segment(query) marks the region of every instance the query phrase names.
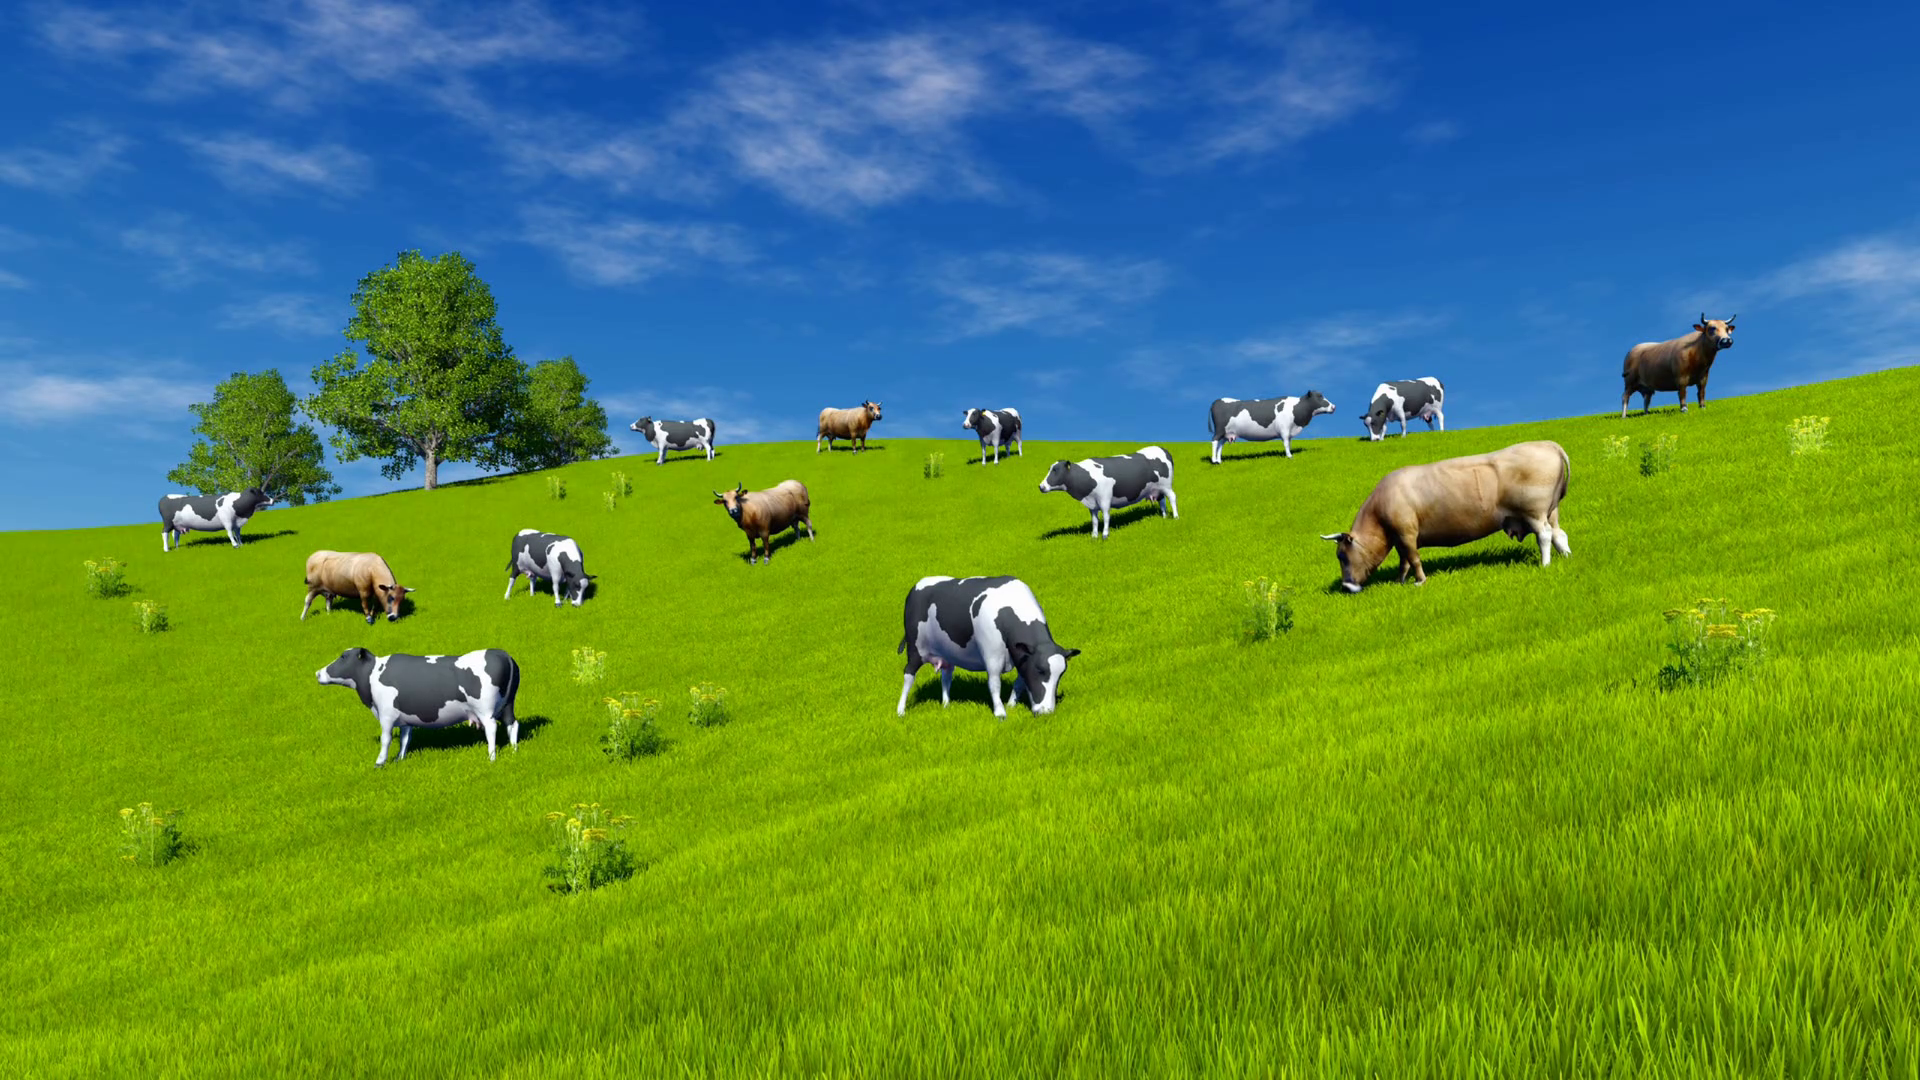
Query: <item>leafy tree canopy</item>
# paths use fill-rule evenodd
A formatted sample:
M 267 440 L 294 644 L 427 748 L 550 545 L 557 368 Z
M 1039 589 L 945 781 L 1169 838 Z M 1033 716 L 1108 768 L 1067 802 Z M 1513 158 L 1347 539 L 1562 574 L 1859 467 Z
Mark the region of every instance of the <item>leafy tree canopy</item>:
M 521 414 L 516 421 L 510 449 L 515 466 L 521 469 L 543 469 L 613 455 L 617 450 L 606 431 L 607 412 L 596 400 L 585 396 L 589 381 L 570 356 L 535 364 L 529 371 L 527 390 Z
M 168 482 L 205 494 L 219 494 L 257 486 L 278 500 L 295 505 L 324 500 L 341 491 L 324 465 L 324 452 L 319 438 L 311 426 L 294 422 L 297 400 L 279 371 L 271 369 L 257 373 L 235 373 L 216 387 L 212 401 L 188 406 L 199 419 L 193 433 L 202 437 L 191 446 L 188 460 L 167 473 Z

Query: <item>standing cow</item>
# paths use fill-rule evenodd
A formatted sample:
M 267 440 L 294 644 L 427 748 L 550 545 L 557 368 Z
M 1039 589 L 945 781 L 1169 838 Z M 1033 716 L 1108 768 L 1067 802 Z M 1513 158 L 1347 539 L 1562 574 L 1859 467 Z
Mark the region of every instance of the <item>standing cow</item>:
M 158 508 L 163 527 L 163 552 L 170 551 L 188 531 L 225 531 L 234 547 L 241 546 L 240 528 L 259 510 L 272 505 L 274 501 L 257 487 L 251 487 L 243 491 L 214 496 L 193 496 L 173 493 L 160 500 Z
M 1055 710 L 1057 692 L 1069 660 L 1080 650 L 1060 647 L 1053 640 L 1045 616 L 1030 588 L 1015 577 L 922 578 L 906 597 L 903 638 L 896 651 L 906 653 L 904 680 L 896 714 L 903 716 L 915 676 L 923 665 L 932 664 L 940 671 L 943 707 L 949 705 L 953 669 L 986 672 L 996 717 L 1006 718 L 1001 696 L 1001 674 L 1014 670 L 1013 700 L 1026 692 L 1032 713 L 1045 716 Z
M 522 573 L 528 577 L 530 597 L 535 592 L 535 578 L 549 580 L 554 597 L 554 606 L 560 606 L 563 595 L 569 597 L 573 606 L 581 606 L 587 585 L 594 577 L 584 572 L 582 554 L 576 542 L 568 536 L 544 533 L 534 529 L 523 529 L 518 532 L 511 545 L 508 568 L 510 575 L 505 597 L 510 599 L 518 578 Z
M 1733 347 L 1734 315 L 1723 321 L 1707 319 L 1703 313 L 1690 334 L 1663 342 L 1637 344 L 1630 349 L 1623 362 L 1624 387 L 1620 415 L 1625 418 L 1631 396 L 1639 392 L 1643 397 L 1643 413 L 1649 411 L 1652 395 L 1658 391 L 1678 391 L 1681 413 L 1687 412 L 1686 390 L 1689 385 L 1696 387 L 1696 401 L 1704 409 L 1705 390 L 1712 365 L 1719 351 Z
M 419 590 L 398 585 L 386 561 L 376 553 L 321 550 L 311 554 L 306 563 L 304 580 L 308 590 L 301 617 L 304 622 L 315 596 L 324 595 L 329 612 L 336 597 L 357 597 L 361 602 L 366 622 L 371 625 L 375 620 L 375 603 L 385 610 L 387 622 L 399 619 L 403 598 Z
M 1407 433 L 1407 422 L 1411 416 L 1426 420 L 1431 430 L 1438 421 L 1438 430 L 1445 432 L 1443 408 L 1445 393 L 1442 383 L 1435 377 L 1423 377 L 1415 380 L 1384 382 L 1377 386 L 1372 397 L 1368 414 L 1361 418 L 1368 430 L 1371 441 L 1379 441 L 1384 437 L 1387 423 L 1398 420 L 1404 437 Z
M 1223 445 L 1236 440 L 1265 441 L 1280 438 L 1286 457 L 1291 458 L 1291 439 L 1300 435 L 1314 416 L 1335 411 L 1335 406 L 1317 391 L 1310 390 L 1305 396 L 1245 401 L 1231 398 L 1218 399 L 1210 406 L 1209 429 L 1212 440 L 1211 463 L 1220 464 Z
M 805 527 L 809 541 L 815 539 L 810 517 L 810 496 L 801 481 L 789 479 L 771 489 L 747 492 L 742 483 L 729 492 L 714 491 L 714 503 L 724 507 L 733 521 L 749 538 L 749 565 L 757 562 L 756 543 L 770 565 L 771 553 L 770 536 L 788 529 Z
M 435 728 L 474 722 L 485 730 L 490 760 L 496 760 L 496 725 L 505 723 L 511 746 L 517 752 L 518 721 L 513 708 L 520 680 L 520 666 L 507 652 L 497 649 L 476 650 L 459 656 L 395 654 L 377 657 L 365 648 L 352 648 L 317 673 L 319 684 L 352 686 L 380 724 L 381 742 L 375 766 L 385 765 L 395 725 L 401 728 L 400 760 L 404 760 L 413 727 Z
M 982 466 L 988 464 L 988 450 L 992 450 L 994 464 L 998 463 L 1001 449 L 1019 442 L 1018 455 L 1024 457 L 1024 442 L 1022 436 L 1022 420 L 1017 410 L 1012 408 L 994 410 L 969 408 L 965 410 L 962 427 L 975 432 L 980 442 Z
M 1131 454 L 1085 459 L 1078 462 L 1056 461 L 1038 488 L 1042 493 L 1065 491 L 1089 509 L 1092 515 L 1092 535 L 1100 539 L 1110 534 L 1111 510 L 1147 500 L 1158 501 L 1161 516 L 1166 517 L 1171 508 L 1173 518 L 1178 519 L 1177 500 L 1172 486 L 1173 462 L 1165 450 L 1157 446 L 1150 446 Z
M 702 418 L 688 422 L 672 421 L 656 421 L 649 417 L 643 417 L 630 425 L 630 430 L 640 433 L 645 441 L 658 450 L 657 465 L 664 465 L 668 451 L 704 450 L 709 461 L 714 457 L 715 424 L 712 419 Z
M 1559 526 L 1558 508 L 1567 491 L 1570 466 L 1565 450 L 1553 441 L 1532 441 L 1489 453 L 1400 468 L 1385 475 L 1365 501 L 1348 532 L 1322 535 L 1336 543 L 1343 590 L 1357 594 L 1390 550 L 1399 552 L 1402 583 L 1411 572 L 1417 585 L 1427 580 L 1418 555 L 1420 546 L 1458 546 L 1503 530 L 1517 539 L 1531 532 L 1538 540 L 1543 566 L 1550 564 L 1553 549 L 1570 555 L 1567 535 Z
M 855 408 L 826 408 L 819 413 L 816 443 L 817 454 L 823 440 L 830 453 L 835 439 L 844 439 L 856 444 L 855 452 L 866 449 L 869 429 L 882 418 L 882 407 L 877 401 L 867 401 Z

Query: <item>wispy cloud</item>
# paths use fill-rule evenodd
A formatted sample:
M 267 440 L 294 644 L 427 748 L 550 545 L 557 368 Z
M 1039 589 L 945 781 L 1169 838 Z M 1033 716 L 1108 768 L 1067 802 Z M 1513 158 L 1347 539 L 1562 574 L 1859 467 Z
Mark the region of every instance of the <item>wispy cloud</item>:
M 119 239 L 127 250 L 154 257 L 158 262 L 157 278 L 164 284 L 179 287 L 204 277 L 210 270 L 221 269 L 260 274 L 312 272 L 313 267 L 297 246 L 283 243 L 244 243 L 218 238 L 177 212 L 154 216 L 146 225 L 122 230 Z
M 1417 146 L 1427 147 L 1440 145 L 1458 140 L 1466 133 L 1460 124 L 1451 120 L 1442 119 L 1420 123 L 1407 130 L 1405 137 L 1407 141 Z
M 1211 91 L 1219 103 L 1215 118 L 1205 127 L 1196 147 L 1183 160 L 1202 165 L 1272 154 L 1344 122 L 1364 110 L 1382 105 L 1392 98 L 1396 86 L 1386 71 L 1391 52 L 1360 30 L 1331 25 L 1290 26 L 1279 38 L 1271 59 L 1259 65 L 1237 65 L 1213 73 Z
M 29 288 L 30 284 L 27 279 L 4 268 L 0 268 L 0 288 L 23 290 Z
M 47 358 L 37 361 L 0 361 L 0 417 L 24 426 L 57 423 L 133 410 L 144 416 L 164 409 L 183 410 L 187 404 L 206 399 L 211 383 L 186 373 L 156 374 L 146 365 L 89 373 L 73 373 L 73 364 L 64 359 Z
M 337 194 L 350 194 L 366 187 L 372 168 L 367 157 L 341 144 L 321 143 L 301 150 L 260 136 L 230 133 L 216 136 L 180 136 L 179 141 L 188 148 L 230 189 L 247 192 L 273 192 L 294 183 Z
M 1445 317 L 1435 313 L 1410 311 L 1389 314 L 1352 312 L 1293 325 L 1265 335 L 1242 340 L 1231 348 L 1230 355 L 1242 362 L 1267 366 L 1280 378 L 1290 380 L 1310 378 L 1361 358 L 1385 345 L 1431 332 L 1446 323 Z
M 249 301 L 228 304 L 220 309 L 218 326 L 223 329 L 269 328 L 287 337 L 319 337 L 337 333 L 344 327 L 348 315 L 344 303 L 331 306 L 341 309 L 331 314 L 326 310 L 329 306 L 322 298 L 307 293 L 268 293 Z
M 739 229 L 727 225 L 655 222 L 620 215 L 591 219 L 572 211 L 551 207 L 535 207 L 523 212 L 523 240 L 553 252 L 575 277 L 592 284 L 609 285 L 637 284 L 663 274 L 715 266 L 740 266 L 755 260 L 756 254 Z
M 1837 294 L 1852 300 L 1861 313 L 1882 321 L 1920 320 L 1920 243 L 1888 234 L 1849 242 L 1823 254 L 1792 263 L 1762 280 L 1761 292 L 1786 300 Z
M 123 137 L 93 124 L 68 124 L 56 150 L 45 147 L 20 147 L 0 152 L 0 182 L 17 187 L 60 193 L 71 193 L 79 190 L 103 171 L 123 166 L 120 157 L 130 143 Z
M 1163 289 L 1169 275 L 1163 263 L 1149 259 L 1099 259 L 1053 252 L 992 252 L 981 255 L 951 258 L 940 264 L 926 280 L 927 287 L 947 300 L 943 311 L 951 338 L 985 336 L 1016 328 L 1056 336 L 1080 333 L 1103 326 L 1115 311 L 1153 296 Z

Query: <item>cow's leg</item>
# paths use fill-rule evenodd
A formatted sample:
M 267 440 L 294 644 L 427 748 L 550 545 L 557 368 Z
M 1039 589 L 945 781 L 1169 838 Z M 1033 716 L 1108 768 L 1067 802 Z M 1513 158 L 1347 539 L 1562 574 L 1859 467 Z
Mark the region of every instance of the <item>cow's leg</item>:
M 1178 519 L 1177 497 L 1170 487 L 1165 494 L 1165 507 L 1170 511 L 1173 518 Z
M 514 571 L 510 575 L 507 589 L 504 598 L 510 599 L 519 576 L 518 571 Z
M 1398 418 L 1402 429 L 1402 436 L 1405 437 L 1408 433 L 1407 417 L 1403 414 Z
M 811 542 L 815 539 L 814 530 L 809 517 L 802 517 L 801 521 L 804 525 L 806 529 L 809 541 Z
M 1102 513 L 1103 522 L 1101 535 L 1103 539 L 1110 536 L 1111 522 L 1111 503 L 1103 508 Z
M 1004 670 L 1000 662 L 990 656 L 986 660 L 986 674 L 995 716 L 1004 721 L 1006 713 L 1002 700 L 1002 689 L 1001 678 Z
M 375 615 L 371 605 L 372 595 L 370 591 L 363 591 L 361 595 L 363 614 L 366 622 L 371 626 L 375 621 Z
M 1705 400 L 1706 379 L 1703 377 L 1701 381 L 1696 385 L 1696 403 L 1704 410 Z
M 1528 518 L 1527 524 L 1530 531 L 1534 534 L 1540 549 L 1543 566 L 1550 565 L 1552 553 L 1556 538 L 1556 530 L 1550 521 L 1545 518 Z
M 1629 385 L 1623 392 L 1621 403 L 1621 419 L 1625 420 L 1628 410 L 1631 397 L 1633 393 L 1633 388 Z
M 1212 441 L 1210 463 L 1217 464 L 1221 463 L 1221 453 L 1224 442 L 1217 438 Z
M 1686 387 L 1683 383 L 1678 390 L 1678 395 L 1680 406 L 1680 413 L 1687 413 L 1686 391 Z
M 1570 555 L 1567 534 L 1560 528 L 1558 510 L 1557 506 L 1550 511 L 1547 520 L 1553 531 L 1554 545 L 1561 555 Z
M 170 540 L 172 533 L 171 527 L 163 528 L 163 553 L 170 552 L 171 548 Z
M 1434 421 L 1430 422 L 1430 426 L 1437 424 L 1438 431 L 1445 432 L 1444 414 L 1442 410 L 1436 408 L 1434 411 Z
M 950 706 L 950 698 L 954 667 L 952 663 L 943 662 L 940 666 L 940 674 L 942 690 L 942 700 L 943 708 Z
M 667 453 L 664 443 L 659 451 L 656 465 L 663 465 L 666 459 Z
M 903 685 L 896 712 L 897 716 L 904 716 L 907 703 L 919 664 L 914 664 L 911 669 L 905 672 L 903 679 Z
M 1099 536 L 1099 510 L 1096 508 L 1090 510 L 1091 520 L 1091 536 L 1097 539 Z
M 498 720 L 489 712 L 481 717 L 480 721 L 486 735 L 490 762 L 497 759 L 496 744 L 497 738 Z
M 304 621 L 310 611 L 311 603 L 320 590 L 310 588 L 300 617 L 300 621 Z
M 550 571 L 549 576 L 550 583 L 554 597 L 554 606 L 561 607 L 562 599 L 561 579 L 558 573 Z M 531 579 L 530 577 L 530 594 L 531 592 Z
M 225 527 L 225 531 L 229 537 L 231 545 L 237 548 L 241 545 L 239 529 L 235 526 L 230 525 Z
M 410 745 L 410 738 L 412 726 L 402 724 L 400 730 L 401 735 L 400 744 L 399 760 L 404 760 Z
M 1283 444 L 1283 448 L 1284 456 L 1289 459 L 1291 458 L 1290 436 L 1284 433 L 1280 436 Z
M 1418 555 L 1417 541 L 1403 540 L 1395 544 L 1395 548 L 1399 555 L 1401 566 L 1400 582 L 1405 584 L 1410 573 L 1416 585 L 1424 585 L 1426 577 Z
M 386 717 L 379 720 L 381 727 L 381 740 L 379 752 L 375 763 L 376 767 L 384 766 L 387 759 L 392 738 L 394 722 Z

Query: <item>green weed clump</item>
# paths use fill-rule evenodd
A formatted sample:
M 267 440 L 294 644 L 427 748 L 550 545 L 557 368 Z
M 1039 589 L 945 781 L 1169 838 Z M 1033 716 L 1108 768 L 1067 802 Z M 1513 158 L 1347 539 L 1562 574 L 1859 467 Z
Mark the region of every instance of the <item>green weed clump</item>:
M 1672 628 L 1673 638 L 1666 647 L 1674 659 L 1658 672 L 1662 689 L 1711 685 L 1766 658 L 1766 638 L 1777 616 L 1771 609 L 1737 610 L 1726 599 L 1702 598 L 1687 608 L 1671 609 L 1663 613 Z
M 1806 415 L 1796 418 L 1788 424 L 1788 430 L 1791 456 L 1798 457 L 1819 453 L 1826 449 L 1826 438 L 1831 417 Z
M 1294 612 L 1289 598 L 1291 588 L 1271 581 L 1264 576 L 1242 583 L 1244 606 L 1240 636 L 1246 643 L 1254 643 L 1271 639 L 1292 629 Z
M 581 647 L 571 650 L 573 670 L 572 675 L 575 682 L 582 685 L 590 685 L 598 683 L 604 678 L 608 653 L 588 647 Z
M 1609 460 L 1619 460 L 1624 459 L 1629 455 L 1631 439 L 1624 435 L 1603 437 L 1602 444 L 1602 450 L 1603 458 Z
M 632 820 L 630 816 L 615 816 L 596 803 L 575 805 L 571 813 L 558 811 L 548 813 L 544 819 L 554 827 L 555 859 L 542 873 L 551 880 L 548 887 L 558 892 L 576 894 L 631 877 L 638 868 L 638 861 L 616 834 L 625 829 Z
M 727 723 L 730 717 L 726 702 L 728 695 L 725 689 L 709 682 L 703 682 L 690 688 L 689 722 L 700 727 L 714 727 Z
M 655 724 L 659 706 L 658 700 L 642 697 L 639 693 L 630 691 L 603 700 L 610 713 L 609 727 L 599 740 L 608 757 L 616 761 L 656 755 L 664 749 L 666 741 Z
M 630 478 L 624 471 L 613 471 L 611 475 L 611 479 L 613 494 L 622 497 L 629 497 L 632 493 L 632 486 Z
M 1658 436 L 1641 450 L 1639 469 L 1641 476 L 1655 476 L 1671 469 L 1674 452 L 1677 445 L 1677 434 L 1667 433 Z
M 944 474 L 944 452 L 934 452 L 927 455 L 923 464 L 923 477 L 927 479 L 941 478 Z
M 121 827 L 120 858 L 137 865 L 159 866 L 167 864 L 182 853 L 184 842 L 177 822 L 183 812 L 177 809 L 158 814 L 151 803 L 143 802 L 134 808 L 120 809 Z
M 141 600 L 133 602 L 142 632 L 150 634 L 165 631 L 170 627 L 165 606 L 154 601 Z
M 618 496 L 614 491 L 603 492 L 603 500 L 604 508 L 608 511 L 612 511 L 616 509 Z
M 123 595 L 130 590 L 124 579 L 125 564 L 111 557 L 104 557 L 98 560 L 86 560 L 84 564 L 87 576 L 87 591 L 89 595 L 98 598 L 113 598 Z
M 550 499 L 563 500 L 567 497 L 567 486 L 565 481 L 558 477 L 549 476 L 547 480 L 548 495 Z

